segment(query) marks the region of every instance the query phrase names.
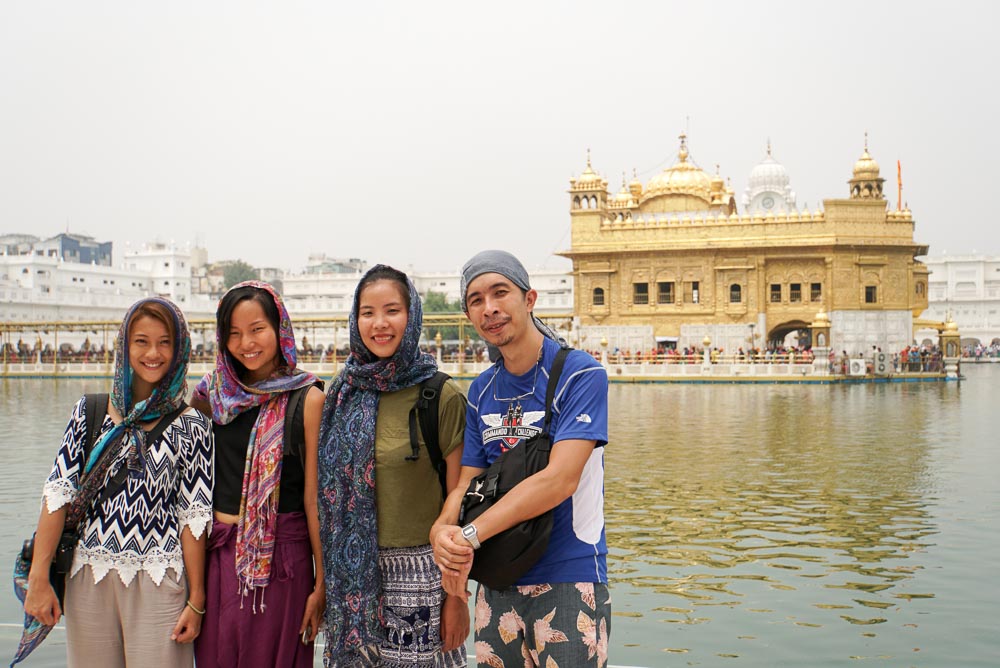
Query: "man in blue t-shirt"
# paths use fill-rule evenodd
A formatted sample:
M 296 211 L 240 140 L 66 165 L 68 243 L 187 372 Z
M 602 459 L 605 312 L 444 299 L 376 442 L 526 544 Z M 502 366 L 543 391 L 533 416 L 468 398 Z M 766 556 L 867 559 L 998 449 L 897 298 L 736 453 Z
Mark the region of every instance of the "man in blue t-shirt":
M 527 271 L 515 257 L 504 251 L 483 251 L 472 258 L 462 270 L 463 307 L 480 336 L 500 353 L 500 359 L 471 384 L 460 482 L 448 497 L 430 536 L 447 594 L 467 597 L 466 583 L 476 549 L 494 535 L 554 508 L 552 532 L 546 554 L 510 589 L 497 591 L 480 585 L 476 602 L 476 656 L 478 665 L 523 665 L 529 657 L 535 665 L 606 666 L 610 624 L 610 599 L 607 585 L 606 544 L 603 509 L 603 448 L 607 443 L 607 374 L 588 353 L 570 351 L 558 382 L 552 408 L 552 448 L 548 467 L 523 481 L 473 522 L 463 527 L 456 525 L 462 498 L 470 480 L 482 472 L 505 451 L 519 446 L 541 430 L 550 369 L 561 345 L 554 334 L 531 313 L 538 295 L 530 287 Z

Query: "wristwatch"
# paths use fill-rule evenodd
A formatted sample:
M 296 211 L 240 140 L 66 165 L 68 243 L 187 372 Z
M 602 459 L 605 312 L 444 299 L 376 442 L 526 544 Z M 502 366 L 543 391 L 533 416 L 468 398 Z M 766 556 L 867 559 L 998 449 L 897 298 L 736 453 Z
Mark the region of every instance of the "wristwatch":
M 477 550 L 482 546 L 478 538 L 478 534 L 477 529 L 474 524 L 470 523 L 465 526 L 461 529 L 462 536 L 470 543 L 474 550 Z

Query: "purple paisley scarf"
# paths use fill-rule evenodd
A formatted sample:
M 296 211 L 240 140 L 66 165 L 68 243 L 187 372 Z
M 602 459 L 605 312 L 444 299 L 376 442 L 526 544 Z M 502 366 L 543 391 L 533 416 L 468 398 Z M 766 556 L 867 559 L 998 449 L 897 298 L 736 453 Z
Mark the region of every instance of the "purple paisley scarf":
M 407 280 L 410 304 L 406 326 L 399 348 L 390 359 L 380 360 L 364 346 L 357 323 L 360 288 L 370 273 L 388 268 L 377 264 L 360 281 L 349 320 L 351 353 L 340 374 L 333 380 L 324 405 L 319 444 L 320 536 L 324 560 L 327 599 L 324 658 L 326 665 L 351 665 L 361 657 L 366 657 L 382 635 L 382 598 L 378 564 L 378 546 L 375 491 L 375 437 L 379 395 L 415 385 L 434 375 L 437 364 L 432 356 L 420 351 L 418 345 L 422 327 L 422 309 L 420 298 L 411 281 Z
M 242 595 L 251 594 L 257 589 L 263 590 L 269 582 L 274 548 L 283 448 L 285 413 L 290 391 L 313 384 L 318 380 L 313 374 L 296 369 L 297 355 L 291 322 L 282 300 L 271 285 L 259 281 L 247 281 L 234 286 L 229 291 L 248 286 L 264 291 L 273 299 L 279 314 L 279 350 L 285 362 L 267 379 L 250 386 L 240 380 L 226 345 L 228 333 L 217 330 L 216 369 L 200 381 L 194 392 L 195 398 L 209 402 L 214 422 L 224 425 L 230 423 L 237 415 L 256 406 L 261 409 L 250 436 L 243 479 L 236 547 L 236 569 Z

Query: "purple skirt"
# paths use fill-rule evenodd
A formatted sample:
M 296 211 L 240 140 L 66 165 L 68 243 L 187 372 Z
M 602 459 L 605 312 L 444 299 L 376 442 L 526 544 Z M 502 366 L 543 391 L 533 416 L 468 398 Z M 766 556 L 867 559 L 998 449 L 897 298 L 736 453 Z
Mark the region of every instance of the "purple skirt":
M 208 542 L 206 585 L 206 610 L 200 634 L 195 643 L 195 655 L 198 668 L 273 668 L 277 666 L 293 668 L 310 668 L 313 664 L 313 644 L 303 645 L 299 631 L 307 599 L 314 587 L 312 551 L 304 512 L 279 513 L 276 525 L 275 547 L 270 582 L 263 592 L 263 610 L 261 604 L 261 594 L 241 596 L 235 569 L 235 550 L 237 527 L 215 521 Z

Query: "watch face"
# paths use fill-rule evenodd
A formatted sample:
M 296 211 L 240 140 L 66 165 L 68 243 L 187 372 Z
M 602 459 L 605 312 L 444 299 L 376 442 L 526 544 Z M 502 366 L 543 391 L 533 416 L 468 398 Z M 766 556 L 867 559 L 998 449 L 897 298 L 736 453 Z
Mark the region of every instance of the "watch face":
M 762 199 L 761 204 L 763 208 L 768 209 L 773 208 L 774 204 L 774 199 L 769 196 Z

